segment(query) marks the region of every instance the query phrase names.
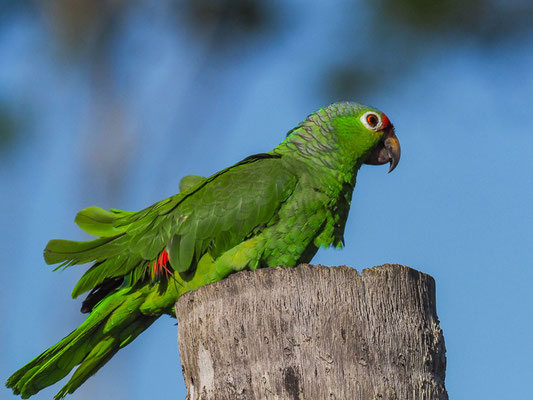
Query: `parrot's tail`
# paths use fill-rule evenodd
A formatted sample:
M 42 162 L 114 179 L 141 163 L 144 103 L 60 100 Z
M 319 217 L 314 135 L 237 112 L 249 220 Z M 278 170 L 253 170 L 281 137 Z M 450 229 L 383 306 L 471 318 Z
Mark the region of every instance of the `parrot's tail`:
M 66 376 L 75 366 L 80 365 L 66 384 L 56 395 L 55 400 L 60 399 L 73 392 L 91 376 L 97 372 L 119 349 L 127 345 L 156 320 L 158 316 L 144 315 L 139 311 L 144 299 L 143 293 L 135 292 L 131 293 L 128 289 L 122 289 L 104 299 L 93 310 L 85 322 L 66 337 L 34 359 L 12 375 L 6 383 L 7 387 L 11 388 L 16 395 L 20 394 L 22 398 L 27 398 L 44 388 L 55 383 Z

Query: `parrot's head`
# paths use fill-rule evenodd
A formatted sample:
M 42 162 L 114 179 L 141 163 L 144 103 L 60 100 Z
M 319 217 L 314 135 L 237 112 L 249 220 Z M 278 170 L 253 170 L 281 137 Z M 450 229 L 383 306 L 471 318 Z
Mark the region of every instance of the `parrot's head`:
M 310 115 L 299 125 L 289 132 L 285 142 L 292 145 L 306 157 L 312 155 L 315 159 L 328 165 L 334 165 L 359 168 L 362 164 L 380 165 L 390 163 L 389 173 L 393 170 L 399 162 L 401 151 L 399 141 L 396 137 L 394 127 L 387 116 L 379 110 L 353 102 L 338 102 L 325 107 Z M 329 162 L 328 159 L 335 162 Z
M 345 109 L 344 113 L 339 114 L 333 119 L 339 148 L 342 149 L 346 157 L 350 156 L 355 164 L 359 165 L 363 164 L 380 165 L 390 163 L 389 173 L 397 166 L 400 158 L 401 150 L 399 141 L 395 134 L 394 126 L 383 112 L 370 107 L 354 103 L 347 103 L 352 106 Z
M 359 120 L 361 124 L 360 135 L 365 136 L 370 136 L 369 143 L 374 145 L 369 146 L 369 150 L 363 163 L 373 165 L 380 165 L 390 163 L 389 173 L 393 171 L 399 162 L 401 154 L 401 149 L 399 141 L 395 134 L 395 130 L 393 125 L 385 114 L 379 111 L 370 109 L 362 112 L 359 116 Z

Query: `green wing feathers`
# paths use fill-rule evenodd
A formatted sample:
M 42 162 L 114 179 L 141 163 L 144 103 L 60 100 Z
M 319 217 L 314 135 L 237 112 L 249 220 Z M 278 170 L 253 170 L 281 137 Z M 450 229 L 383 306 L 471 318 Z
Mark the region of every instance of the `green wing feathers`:
M 57 269 L 71 265 L 82 264 L 103 259 L 116 254 L 121 250 L 112 243 L 117 237 L 105 238 L 106 237 L 88 241 L 75 241 L 56 239 L 49 241 L 44 251 L 44 259 L 47 264 L 53 264 L 62 263 Z
M 137 278 L 130 281 L 130 286 L 134 285 L 142 276 L 148 265 L 163 249 L 170 236 L 170 232 L 165 233 L 165 229 L 157 219 L 160 213 L 165 212 L 166 208 L 173 207 L 176 201 L 180 196 L 176 195 L 139 212 L 131 212 L 112 209 L 107 211 L 97 207 L 90 207 L 79 212 L 75 220 L 80 227 L 88 233 L 103 236 L 89 241 L 72 241 L 59 239 L 51 240 L 47 245 L 44 251 L 45 261 L 49 264 L 61 264 L 55 269 L 93 262 L 95 264 L 84 274 L 73 290 L 72 295 L 76 297 L 83 293 L 95 288 L 107 279 L 125 276 Z
M 181 220 L 175 220 L 173 234 L 166 248 L 170 257 L 170 263 L 175 270 L 182 272 L 192 270 L 203 255 L 207 252 L 215 259 L 244 240 L 257 234 L 267 226 L 276 222 L 277 211 L 293 192 L 297 182 L 297 177 L 281 168 L 277 158 L 264 158 L 254 164 L 253 168 L 235 167 L 211 180 L 197 191 L 195 196 L 188 197 L 180 204 Z
M 206 180 L 206 178 L 201 176 L 195 175 L 187 175 L 182 178 L 180 182 L 179 187 L 180 192 L 183 192 L 191 188 L 197 184 L 201 183 Z
M 119 235 L 123 233 L 127 230 L 128 216 L 132 216 L 133 212 L 114 210 L 107 211 L 101 208 L 93 206 L 80 211 L 75 218 L 75 223 L 86 232 L 94 236 L 107 237 L 111 237 Z
M 130 212 L 115 210 L 107 211 L 97 207 L 90 207 L 79 212 L 74 221 L 87 233 L 103 236 L 90 241 L 51 240 L 44 250 L 45 261 L 50 264 L 60 263 L 58 268 L 93 262 L 93 266 L 84 274 L 71 294 L 75 297 L 95 288 L 107 279 L 125 277 L 129 286 L 135 285 L 145 274 L 149 275 L 149 267 L 164 249 L 169 255 L 171 268 L 180 273 L 193 270 L 205 252 L 215 258 L 268 225 L 274 223 L 277 210 L 293 191 L 297 181 L 296 177 L 279 166 L 279 160 L 273 156 L 262 155 L 252 157 L 209 178 L 188 176 L 182 192 L 139 212 Z

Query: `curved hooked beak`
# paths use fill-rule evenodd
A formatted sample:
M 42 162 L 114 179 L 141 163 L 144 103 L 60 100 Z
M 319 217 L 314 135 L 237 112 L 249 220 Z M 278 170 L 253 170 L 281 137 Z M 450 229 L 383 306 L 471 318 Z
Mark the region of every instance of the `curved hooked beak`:
M 386 130 L 382 140 L 370 154 L 370 155 L 364 163 L 372 165 L 382 165 L 388 163 L 390 163 L 389 173 L 393 171 L 399 162 L 401 154 L 401 150 L 399 141 L 395 134 L 394 128 L 391 124 Z

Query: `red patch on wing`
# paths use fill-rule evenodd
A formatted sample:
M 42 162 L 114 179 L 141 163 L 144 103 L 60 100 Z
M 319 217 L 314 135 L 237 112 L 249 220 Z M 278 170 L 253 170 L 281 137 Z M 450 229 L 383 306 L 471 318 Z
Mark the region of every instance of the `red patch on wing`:
M 390 123 L 390 121 L 388 117 L 383 113 L 382 114 L 382 129 L 385 129 L 389 127 Z
M 152 266 L 151 275 L 152 280 L 157 276 L 158 277 L 164 272 L 167 279 L 172 273 L 169 267 L 169 256 L 165 249 L 160 254 L 154 261 Z

